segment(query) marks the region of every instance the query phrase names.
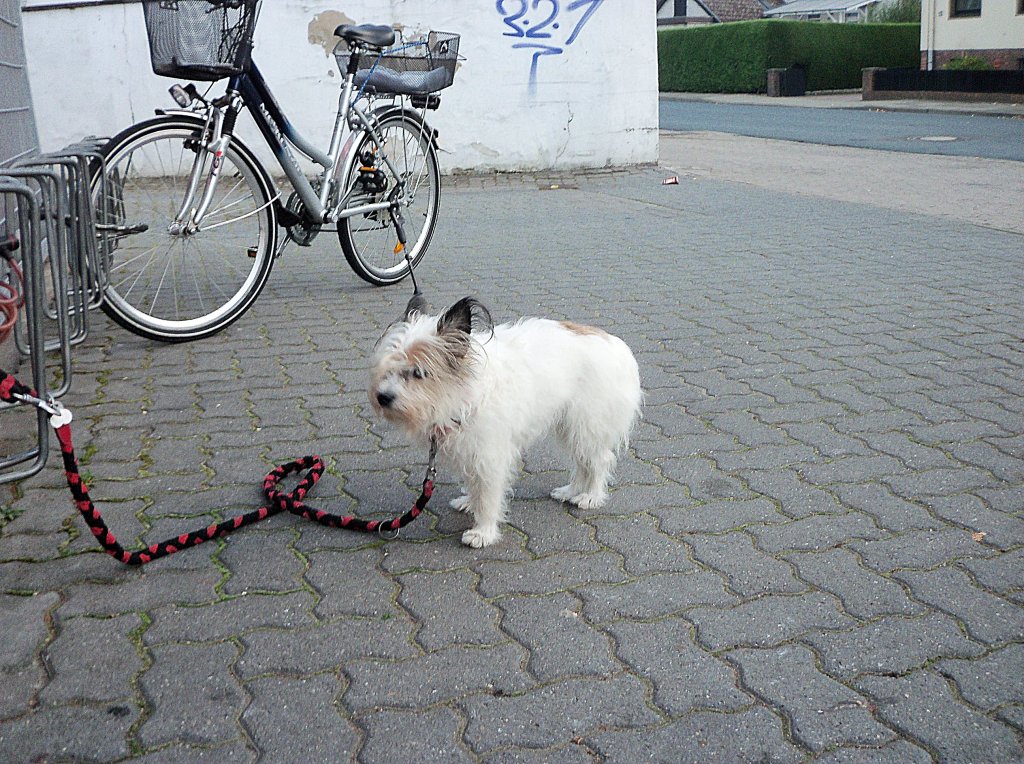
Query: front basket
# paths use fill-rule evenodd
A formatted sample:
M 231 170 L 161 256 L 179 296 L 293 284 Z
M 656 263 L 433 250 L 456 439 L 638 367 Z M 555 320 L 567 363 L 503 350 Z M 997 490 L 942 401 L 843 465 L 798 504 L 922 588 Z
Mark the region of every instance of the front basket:
M 260 0 L 239 0 L 226 2 L 215 0 L 145 0 L 143 4 L 153 70 L 158 75 L 191 80 L 212 81 L 239 74 L 247 70 L 250 64 L 253 34 L 260 7 Z

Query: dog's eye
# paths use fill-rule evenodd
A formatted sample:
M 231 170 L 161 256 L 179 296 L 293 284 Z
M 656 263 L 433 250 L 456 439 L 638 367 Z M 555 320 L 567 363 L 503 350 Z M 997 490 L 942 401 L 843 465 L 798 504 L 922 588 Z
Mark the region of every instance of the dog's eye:
M 419 380 L 424 378 L 427 376 L 425 371 L 417 367 L 412 370 L 411 374 L 413 378 Z

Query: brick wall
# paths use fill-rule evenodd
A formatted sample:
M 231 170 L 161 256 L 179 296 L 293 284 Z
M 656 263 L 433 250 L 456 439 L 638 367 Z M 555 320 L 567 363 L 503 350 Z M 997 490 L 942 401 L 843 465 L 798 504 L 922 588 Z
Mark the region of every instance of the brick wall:
M 933 51 L 934 69 L 941 69 L 951 60 L 968 56 L 977 56 L 987 60 L 999 69 L 1024 69 L 1024 47 L 1015 49 L 948 50 Z M 927 69 L 927 51 L 921 51 L 921 70 Z

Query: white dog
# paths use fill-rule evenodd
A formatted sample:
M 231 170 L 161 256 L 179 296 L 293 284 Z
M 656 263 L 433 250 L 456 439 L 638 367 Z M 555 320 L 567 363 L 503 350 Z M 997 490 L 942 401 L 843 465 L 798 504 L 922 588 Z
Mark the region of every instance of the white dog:
M 440 454 L 462 473 L 465 495 L 451 502 L 452 507 L 473 513 L 476 524 L 462 535 L 462 542 L 478 548 L 498 541 L 507 498 L 524 450 L 545 433 L 552 432 L 575 460 L 569 484 L 554 490 L 551 497 L 586 508 L 601 507 L 607 499 L 607 488 L 618 450 L 625 446 L 643 402 L 638 367 L 632 352 L 622 340 L 596 328 L 534 317 L 493 327 L 488 311 L 476 300 L 466 297 L 435 318 L 412 309 L 380 339 L 376 349 L 368 396 L 376 411 L 420 440 L 436 439 Z

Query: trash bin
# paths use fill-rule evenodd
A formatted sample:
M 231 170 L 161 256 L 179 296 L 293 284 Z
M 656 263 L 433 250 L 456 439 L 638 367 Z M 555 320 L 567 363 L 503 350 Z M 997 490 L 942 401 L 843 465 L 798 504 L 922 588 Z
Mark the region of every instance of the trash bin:
M 806 92 L 806 67 L 800 63 L 788 68 L 775 68 L 767 70 L 767 95 L 772 97 L 785 96 L 803 96 Z

